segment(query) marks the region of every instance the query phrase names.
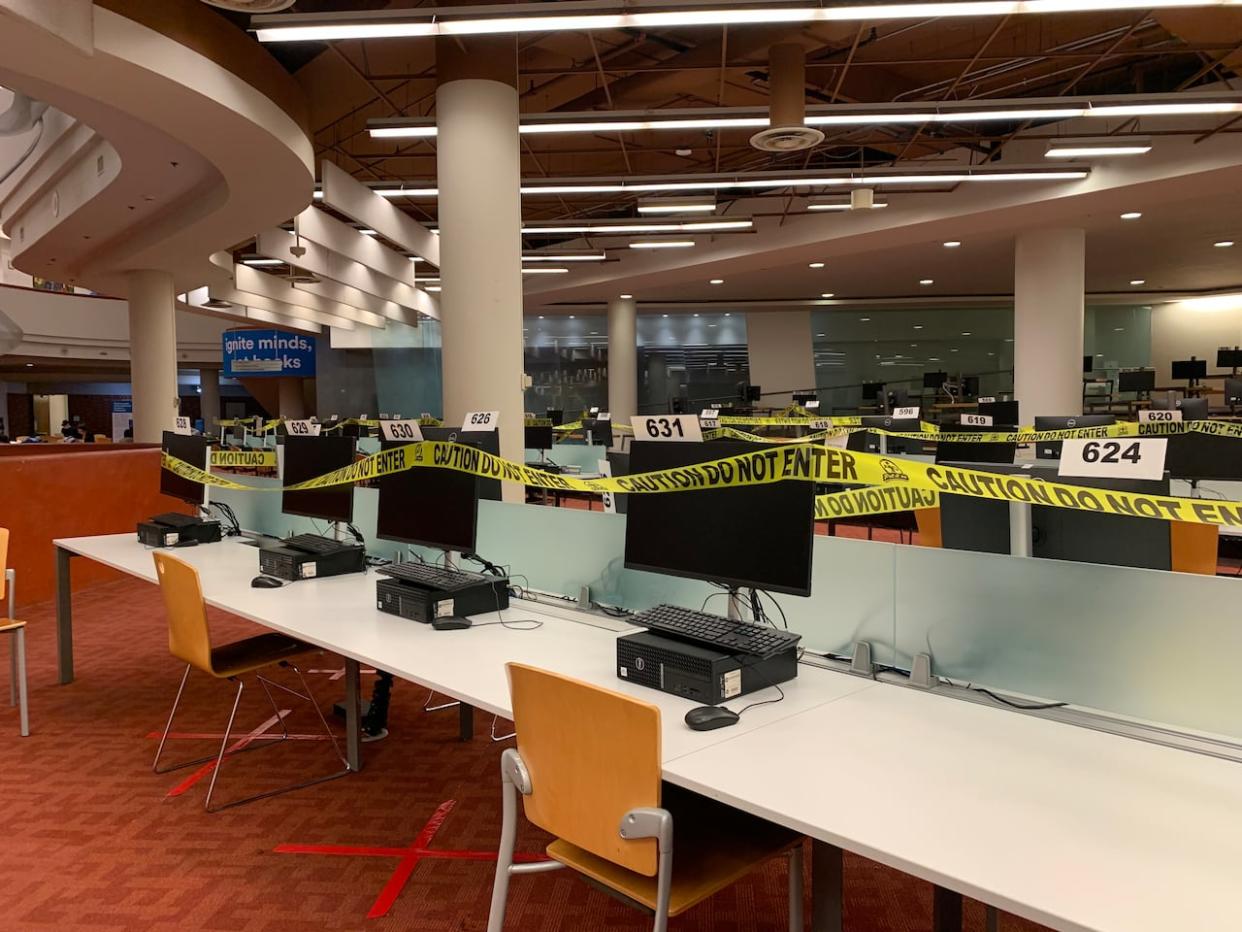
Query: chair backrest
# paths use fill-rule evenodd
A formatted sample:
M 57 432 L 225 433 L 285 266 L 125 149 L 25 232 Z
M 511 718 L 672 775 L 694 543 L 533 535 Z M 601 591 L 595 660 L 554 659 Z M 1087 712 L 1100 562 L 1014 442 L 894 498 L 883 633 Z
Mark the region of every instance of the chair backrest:
M 200 580 L 196 569 L 183 561 L 163 552 L 155 552 L 154 557 L 157 574 L 164 600 L 168 624 L 170 651 L 175 657 L 208 673 L 212 673 L 210 636 Z
M 5 599 L 7 580 L 6 574 L 7 562 L 7 554 L 10 532 L 7 528 L 0 527 L 0 600 Z
M 532 793 L 523 798 L 527 819 L 556 836 L 623 867 L 653 877 L 657 871 L 657 842 L 653 839 L 624 840 L 618 835 L 622 818 L 631 808 L 660 806 L 661 768 L 660 710 L 656 706 L 613 691 L 522 664 L 507 664 L 519 752 L 531 779 Z

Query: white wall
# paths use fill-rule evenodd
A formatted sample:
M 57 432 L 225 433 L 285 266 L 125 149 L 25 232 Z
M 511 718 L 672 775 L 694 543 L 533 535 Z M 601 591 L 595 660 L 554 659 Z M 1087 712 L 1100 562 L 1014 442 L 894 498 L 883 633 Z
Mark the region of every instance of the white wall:
M 1168 384 L 1171 361 L 1195 357 L 1208 360 L 1208 372 L 1215 371 L 1216 350 L 1222 346 L 1242 346 L 1242 293 L 1211 298 L 1199 299 L 1153 306 L 1151 318 L 1151 362 L 1157 372 L 1157 384 Z
M 746 322 L 749 362 L 749 377 L 751 385 L 759 385 L 764 393 L 762 404 L 779 406 L 790 403 L 792 390 L 813 388 L 816 384 L 810 311 L 763 311 L 747 314 Z M 784 392 L 773 396 L 768 392 Z

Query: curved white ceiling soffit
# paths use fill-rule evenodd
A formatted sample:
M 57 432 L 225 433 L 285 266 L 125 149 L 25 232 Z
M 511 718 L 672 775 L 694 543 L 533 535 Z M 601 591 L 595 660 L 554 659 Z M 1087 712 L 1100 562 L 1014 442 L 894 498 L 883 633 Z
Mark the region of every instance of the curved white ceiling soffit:
M 1016 183 L 967 182 L 927 192 L 927 186 L 876 186 L 876 199 L 888 202 L 888 209 L 807 213 L 802 205 L 782 218 L 783 199 L 740 199 L 712 218 L 721 220 L 767 213 L 756 218 L 754 232 L 696 236 L 694 249 L 622 251 L 620 261 L 577 265 L 564 275 L 539 277 L 526 283 L 524 307 L 529 310 L 561 302 L 605 302 L 621 292 L 641 294 L 657 289 L 764 271 L 774 272 L 838 258 L 856 256 L 937 240 L 1006 236 L 1032 227 L 1080 224 L 1099 211 L 1125 211 L 1242 191 L 1242 137 L 1222 133 L 1197 143 L 1193 136 L 1168 136 L 1143 158 L 1093 161 L 1087 178 L 1071 181 Z M 1044 141 L 1016 141 L 1006 149 L 1006 160 L 996 168 L 1015 168 L 1043 163 Z M 908 170 L 966 168 L 966 162 L 946 157 L 904 163 Z M 624 245 L 626 238 L 591 238 L 591 247 Z M 1074 122 L 1060 124 L 1072 132 Z M 562 243 L 566 248 L 584 243 Z
M 11 239 L 13 265 L 22 271 L 120 296 L 127 292 L 127 271 L 158 268 L 172 273 L 179 291 L 215 280 L 221 272 L 208 257 L 298 212 L 311 201 L 314 183 L 313 148 L 305 126 L 305 100 L 295 82 L 249 38 L 195 0 L 57 0 L 0 0 L 0 83 L 50 105 L 37 146 L 14 175 L 0 185 L 0 224 Z

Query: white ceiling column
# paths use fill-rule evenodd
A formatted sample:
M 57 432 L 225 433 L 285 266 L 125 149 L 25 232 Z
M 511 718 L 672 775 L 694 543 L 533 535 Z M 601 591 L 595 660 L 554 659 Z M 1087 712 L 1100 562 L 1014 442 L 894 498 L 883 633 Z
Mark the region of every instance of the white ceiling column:
M 1063 228 L 1031 231 L 1017 235 L 1015 245 L 1015 299 L 1014 324 L 1015 395 L 1024 423 L 1030 423 L 1033 417 L 1081 414 L 1082 410 L 1082 369 L 1084 318 L 1085 234 L 1083 229 Z
M 173 430 L 179 410 L 177 379 L 177 348 L 175 318 L 176 301 L 173 276 L 169 273 L 155 270 L 132 271 L 128 277 L 129 303 L 130 360 L 133 409 L 133 441 L 140 443 L 160 443 L 163 432 Z
M 746 326 L 749 358 L 749 380 L 751 385 L 759 385 L 765 393 L 762 401 L 763 405 L 780 406 L 791 403 L 793 390 L 811 389 L 816 383 L 810 311 L 762 311 L 747 314 Z M 774 391 L 780 394 L 767 394 Z

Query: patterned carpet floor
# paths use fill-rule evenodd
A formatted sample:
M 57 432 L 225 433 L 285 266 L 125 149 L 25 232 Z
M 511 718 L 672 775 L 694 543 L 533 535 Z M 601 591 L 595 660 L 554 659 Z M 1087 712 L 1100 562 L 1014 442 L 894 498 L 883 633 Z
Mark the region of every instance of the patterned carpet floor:
M 508 744 L 488 740 L 489 718 L 479 716 L 475 741 L 460 743 L 456 711 L 423 712 L 426 690 L 398 681 L 393 697 L 389 739 L 364 746 L 364 770 L 345 778 L 211 815 L 202 809 L 209 774 L 192 768 L 162 775 L 151 773 L 151 759 L 183 668 L 169 655 L 162 607 L 156 588 L 136 580 L 95 586 L 75 596 L 76 683 L 55 685 L 54 607 L 44 603 L 22 611 L 28 627 L 32 737 L 18 738 L 16 710 L 0 704 L 0 930 L 230 930 L 234 932 L 309 932 L 315 930 L 474 932 L 485 929 L 500 819 L 498 756 Z M 507 929 L 534 932 L 637 932 L 650 927 L 646 918 L 565 873 L 514 878 Z M 879 865 L 847 854 L 845 924 L 847 932 L 914 932 L 931 928 L 931 886 Z M 677 932 L 785 932 L 785 867 L 773 865 L 672 922 Z M 333 770 L 328 742 L 305 738 L 227 758 L 216 791 L 223 801 Z M 192 674 L 167 755 L 179 761 L 215 752 L 232 700 L 232 686 Z M 341 698 L 340 660 L 311 654 L 302 663 L 322 708 Z M 262 690 L 246 687 L 236 726 L 242 736 L 273 716 Z M 295 735 L 312 735 L 319 723 L 304 703 L 278 696 Z M 221 643 L 254 631 L 240 618 L 212 615 L 213 637 Z M 538 854 L 548 839 L 526 825 L 519 836 L 519 850 Z M 0 701 L 8 702 L 7 640 L 0 638 Z M 985 926 L 982 906 L 966 903 L 966 929 L 977 932 Z M 1004 932 L 1038 930 L 1030 923 L 1004 916 Z M 294 686 L 293 674 L 280 670 L 273 677 Z

